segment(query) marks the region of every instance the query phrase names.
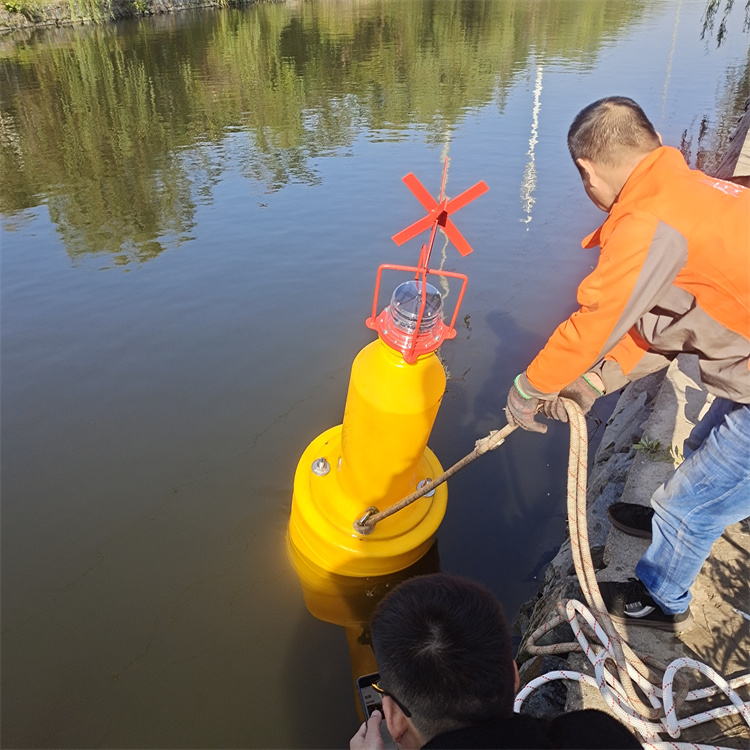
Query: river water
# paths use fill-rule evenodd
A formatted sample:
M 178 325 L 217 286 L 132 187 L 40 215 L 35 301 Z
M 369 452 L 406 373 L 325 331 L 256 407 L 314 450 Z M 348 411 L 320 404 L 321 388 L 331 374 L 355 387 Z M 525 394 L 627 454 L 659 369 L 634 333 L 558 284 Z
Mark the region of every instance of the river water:
M 430 444 L 446 468 L 472 449 L 475 440 L 501 425 L 507 388 L 574 305 L 574 289 L 596 260 L 578 241 L 604 218 L 586 199 L 564 143 L 568 125 L 579 109 L 600 96 L 623 93 L 639 100 L 668 144 L 681 146 L 690 163 L 711 166 L 713 154 L 723 149 L 749 88 L 748 39 L 739 2 L 722 25 L 725 2 L 707 28 L 704 0 L 474 0 L 315 1 L 184 13 L 104 26 L 16 34 L 0 39 L 0 213 L 2 223 L 2 730 L 5 747 L 344 747 L 358 724 L 352 689 L 353 634 L 310 613 L 285 544 L 295 466 L 309 440 L 341 421 L 351 360 L 374 335 L 365 326 L 379 263 L 416 263 L 419 241 L 397 248 L 389 237 L 423 214 L 400 178 L 412 170 L 436 196 L 444 159 L 450 157 L 447 192 L 453 196 L 483 178 L 491 190 L 454 217 L 475 252 L 465 257 L 437 242 L 445 267 L 469 276 L 457 337 L 440 351 L 450 378 Z M 546 437 L 521 433 L 450 481 L 448 511 L 438 536 L 439 566 L 490 585 L 513 619 L 565 535 L 566 428 L 554 424 Z M 604 418 L 612 399 L 596 407 Z

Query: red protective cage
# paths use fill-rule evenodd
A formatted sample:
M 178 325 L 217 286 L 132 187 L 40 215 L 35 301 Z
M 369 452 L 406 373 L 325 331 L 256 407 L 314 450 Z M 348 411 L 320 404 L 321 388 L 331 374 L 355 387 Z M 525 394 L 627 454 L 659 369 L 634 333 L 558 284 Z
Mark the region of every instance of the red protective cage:
M 378 269 L 371 316 L 365 323 L 370 328 L 376 330 L 389 345 L 402 352 L 405 362 L 414 363 L 419 356 L 437 349 L 444 340 L 456 337 L 455 324 L 468 280 L 464 274 L 432 269 L 428 265 L 438 228 L 440 226 L 462 256 L 472 253 L 472 248 L 450 219 L 450 215 L 484 193 L 489 189 L 484 181 L 480 181 L 453 199 L 447 199 L 444 193 L 449 161 L 446 157 L 442 178 L 440 198 L 436 201 L 413 173 L 407 174 L 402 180 L 429 213 L 392 237 L 399 246 L 431 227 L 430 237 L 427 244 L 422 245 L 418 266 L 383 264 Z M 385 269 L 414 273 L 413 279 L 421 286 L 421 303 L 413 337 L 405 344 L 396 341 L 389 333 L 389 307 L 377 317 L 377 307 L 382 273 Z M 429 337 L 420 337 L 420 328 L 424 315 L 427 298 L 427 275 L 459 279 L 463 281 L 450 325 L 446 326 L 441 320 Z

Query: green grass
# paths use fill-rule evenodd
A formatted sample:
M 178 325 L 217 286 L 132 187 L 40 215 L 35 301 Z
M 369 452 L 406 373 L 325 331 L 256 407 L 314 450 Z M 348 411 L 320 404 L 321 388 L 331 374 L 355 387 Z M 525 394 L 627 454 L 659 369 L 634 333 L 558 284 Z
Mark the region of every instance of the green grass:
M 678 466 L 685 459 L 679 446 L 675 445 L 667 449 L 663 447 L 659 439 L 651 439 L 645 435 L 632 447 L 637 451 L 642 452 L 649 460 L 656 461 L 671 462 Z

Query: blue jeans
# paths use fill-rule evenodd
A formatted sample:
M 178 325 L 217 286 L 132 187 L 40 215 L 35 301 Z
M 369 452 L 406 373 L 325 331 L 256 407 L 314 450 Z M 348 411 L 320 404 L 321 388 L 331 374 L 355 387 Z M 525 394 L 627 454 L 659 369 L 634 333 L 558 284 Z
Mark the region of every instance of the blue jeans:
M 635 573 L 665 613 L 676 614 L 686 610 L 692 597 L 689 590 L 708 556 L 712 546 L 727 526 L 750 516 L 750 404 L 739 404 L 717 397 L 704 417 L 694 428 L 685 443 L 686 458 L 668 481 L 657 489 L 650 500 L 655 513 L 652 522 L 652 542 L 636 567 Z

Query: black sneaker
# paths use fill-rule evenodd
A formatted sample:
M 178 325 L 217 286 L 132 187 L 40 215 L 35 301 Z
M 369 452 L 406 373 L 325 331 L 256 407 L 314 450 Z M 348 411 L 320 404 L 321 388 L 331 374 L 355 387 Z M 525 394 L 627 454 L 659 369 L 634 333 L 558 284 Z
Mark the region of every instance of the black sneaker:
M 612 619 L 619 622 L 679 633 L 686 631 L 692 626 L 693 618 L 689 608 L 685 612 L 673 615 L 664 613 L 650 595 L 642 582 L 634 577 L 627 581 L 609 582 L 599 582 L 599 587 L 603 600 Z
M 648 539 L 652 539 L 652 530 L 651 523 L 654 513 L 653 508 L 633 503 L 615 502 L 606 511 L 613 526 L 628 535 Z

